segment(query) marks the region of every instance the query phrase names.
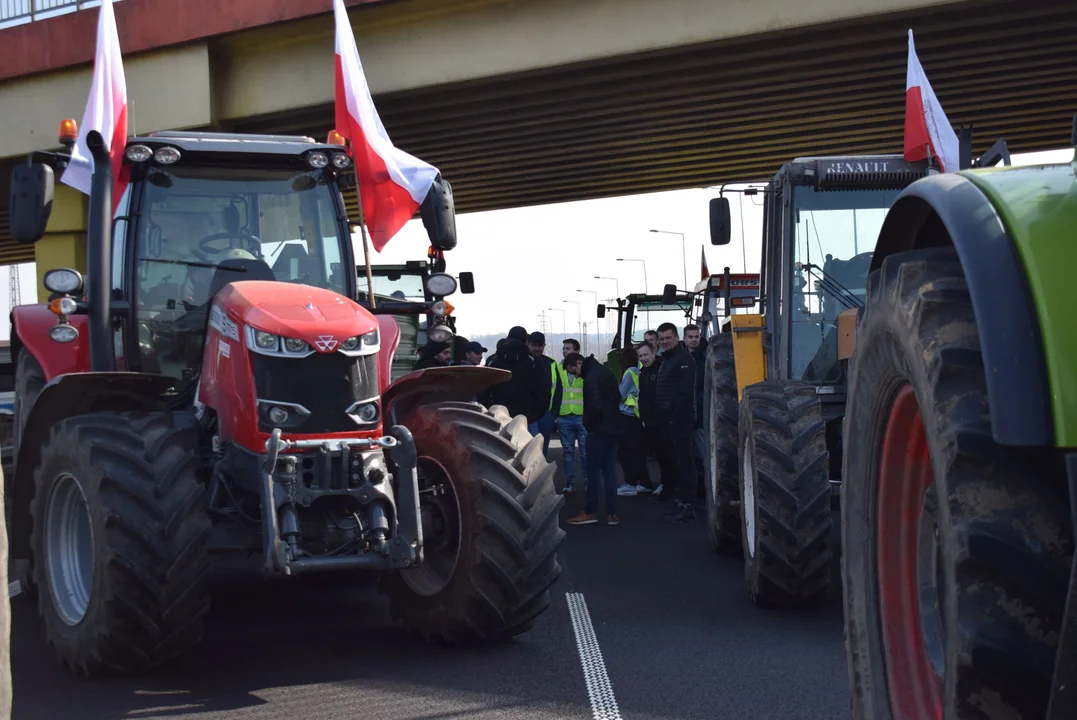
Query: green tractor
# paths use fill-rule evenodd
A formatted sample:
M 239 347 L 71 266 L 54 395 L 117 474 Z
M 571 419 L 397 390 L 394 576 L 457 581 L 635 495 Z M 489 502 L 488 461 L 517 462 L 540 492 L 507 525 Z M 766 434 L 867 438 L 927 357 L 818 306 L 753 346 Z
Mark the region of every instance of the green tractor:
M 911 185 L 895 201 L 882 226 L 869 271 L 865 303 L 855 327 L 855 353 L 850 368 L 842 496 L 846 635 L 855 718 L 1077 718 L 1077 568 L 1074 564 L 1074 528 L 1077 523 L 1077 334 L 1070 311 L 1077 307 L 1069 269 L 1077 265 L 1077 163 L 1066 165 L 970 170 L 927 177 Z

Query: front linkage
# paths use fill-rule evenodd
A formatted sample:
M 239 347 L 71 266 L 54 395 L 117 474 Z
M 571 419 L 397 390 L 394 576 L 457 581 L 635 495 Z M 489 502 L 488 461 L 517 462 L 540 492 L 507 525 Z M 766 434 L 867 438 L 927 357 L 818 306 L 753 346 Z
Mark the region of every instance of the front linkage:
M 269 575 L 354 569 L 387 570 L 410 568 L 423 562 L 423 539 L 420 519 L 416 448 L 412 435 L 406 427 L 395 425 L 387 437 L 338 440 L 282 440 L 280 428 L 275 428 L 266 444 L 267 455 L 262 469 L 261 498 L 263 529 L 264 574 Z M 364 510 L 366 524 L 355 514 L 360 534 L 331 551 L 330 555 L 360 543 L 353 554 L 332 557 L 312 555 L 299 548 L 299 523 L 297 505 L 307 506 L 324 497 L 353 497 Z M 390 475 L 382 462 L 367 468 L 360 453 L 379 449 L 389 452 L 396 468 L 399 498 L 395 498 Z M 315 476 L 323 480 L 322 484 L 309 486 L 299 481 L 299 467 L 303 458 L 311 458 L 320 465 Z M 291 449 L 316 451 L 305 455 L 280 454 Z

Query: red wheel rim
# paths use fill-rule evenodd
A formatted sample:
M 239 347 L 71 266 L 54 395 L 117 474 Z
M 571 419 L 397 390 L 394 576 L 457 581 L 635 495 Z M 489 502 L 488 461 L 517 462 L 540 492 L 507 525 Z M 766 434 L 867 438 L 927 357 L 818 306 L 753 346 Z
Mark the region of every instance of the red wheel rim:
M 937 531 L 935 527 L 935 507 L 930 456 L 917 400 L 910 386 L 906 385 L 898 393 L 891 408 L 882 448 L 877 499 L 877 535 L 876 539 L 881 626 L 891 712 L 896 720 L 942 719 L 942 660 L 941 595 L 937 590 Z

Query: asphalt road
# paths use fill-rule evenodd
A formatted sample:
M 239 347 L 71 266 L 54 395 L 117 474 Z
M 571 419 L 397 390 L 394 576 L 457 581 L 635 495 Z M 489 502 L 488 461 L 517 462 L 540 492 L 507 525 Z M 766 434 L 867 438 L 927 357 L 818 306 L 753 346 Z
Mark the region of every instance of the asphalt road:
M 216 592 L 204 643 L 194 652 L 148 678 L 85 682 L 65 672 L 44 642 L 35 611 L 22 595 L 13 599 L 12 665 L 14 688 L 13 720 L 109 720 L 124 718 L 303 720 L 485 718 L 501 720 L 529 718 L 825 720 L 850 717 L 842 630 L 840 587 L 836 583 L 820 607 L 794 612 L 763 612 L 748 602 L 739 561 L 716 556 L 707 548 L 704 522 L 683 526 L 663 522 L 664 507 L 642 497 L 620 499 L 621 525 L 569 527 L 563 553 L 563 575 L 553 589 L 553 605 L 530 632 L 504 645 L 476 650 L 426 646 L 390 620 L 386 604 L 370 586 L 348 587 L 336 580 L 317 579 L 264 586 L 259 582 L 222 585 Z M 563 517 L 579 509 L 583 499 L 580 491 L 569 497 Z

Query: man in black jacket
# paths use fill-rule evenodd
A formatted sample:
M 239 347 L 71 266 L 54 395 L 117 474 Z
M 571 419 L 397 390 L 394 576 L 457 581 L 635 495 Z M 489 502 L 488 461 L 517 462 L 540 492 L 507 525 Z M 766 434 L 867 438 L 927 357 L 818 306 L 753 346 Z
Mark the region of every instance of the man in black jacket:
M 607 524 L 614 525 L 620 523 L 616 514 L 618 497 L 617 456 L 618 443 L 623 429 L 620 419 L 620 394 L 617 381 L 611 370 L 591 356 L 585 358 L 573 352 L 564 359 L 566 369 L 584 378 L 583 391 L 584 398 L 583 423 L 586 430 L 588 485 L 586 503 L 582 512 L 566 521 L 571 525 L 593 524 L 597 522 L 596 515 L 600 482 L 604 483 L 605 489 Z
M 480 395 L 480 401 L 487 406 L 498 404 L 504 405 L 512 416 L 525 415 L 529 425 L 538 421 L 546 411 L 549 401 L 545 376 L 526 346 L 527 334 L 525 329 L 519 326 L 512 328 L 503 342 L 499 344 L 496 354 L 487 360 L 487 366 L 507 370 L 513 374 L 509 381 L 492 386 Z
M 693 439 L 696 416 L 695 389 L 695 363 L 679 340 L 676 326 L 671 323 L 664 323 L 658 327 L 658 340 L 663 352 L 656 393 L 659 418 L 667 423 L 672 459 L 676 469 L 674 490 L 678 501 L 676 506 L 665 518 L 670 521 L 683 522 L 695 519 L 694 499 L 696 487 L 693 454 Z

